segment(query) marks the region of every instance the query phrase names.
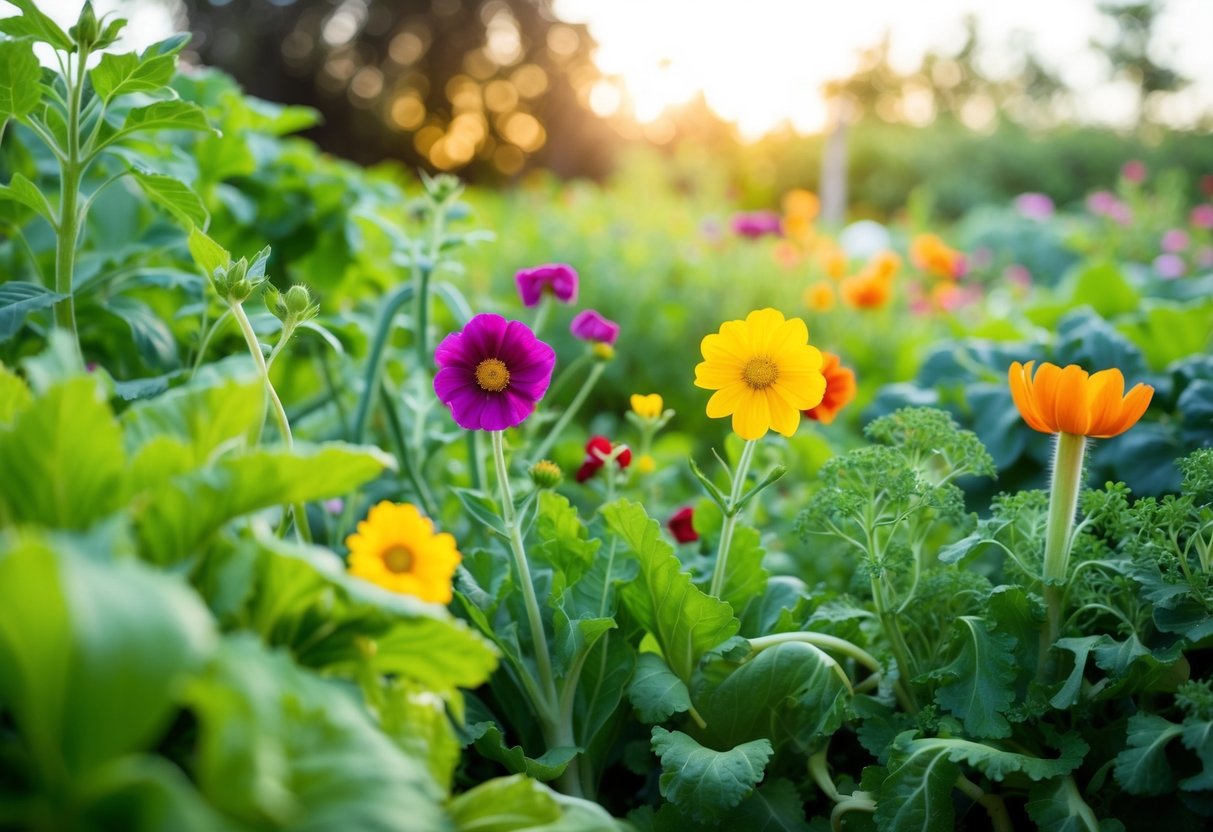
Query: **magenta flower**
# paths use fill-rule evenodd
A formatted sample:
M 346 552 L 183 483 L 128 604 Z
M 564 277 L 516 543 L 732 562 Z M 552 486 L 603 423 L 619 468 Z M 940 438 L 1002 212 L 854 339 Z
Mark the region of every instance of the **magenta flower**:
M 1093 214 L 1106 217 L 1126 227 L 1132 223 L 1132 212 L 1128 205 L 1120 200 L 1113 194 L 1107 191 L 1100 191 L 1090 195 L 1086 202 L 1088 210 Z
M 577 272 L 572 266 L 562 263 L 552 263 L 521 270 L 516 273 L 515 278 L 520 296 L 525 307 L 533 307 L 539 304 L 545 291 L 549 292 L 562 302 L 569 304 L 575 303 L 578 295 L 579 279 Z
M 570 332 L 579 339 L 584 341 L 605 343 L 613 346 L 619 334 L 620 328 L 618 324 L 604 317 L 594 309 L 587 309 L 578 313 L 573 319 L 570 326 Z
M 734 215 L 731 221 L 731 229 L 737 235 L 753 239 L 768 235 L 778 235 L 781 230 L 781 219 L 779 214 L 771 211 L 742 212 Z
M 1163 233 L 1161 240 L 1161 247 L 1164 252 L 1169 253 L 1178 253 L 1184 251 L 1188 248 L 1190 240 L 1187 232 L 1181 229 L 1170 229 Z
M 1182 258 L 1174 254 L 1163 254 L 1155 259 L 1153 265 L 1156 272 L 1161 278 L 1168 279 L 1176 279 L 1183 276 L 1186 271 L 1186 265 Z
M 1023 216 L 1029 219 L 1044 220 L 1051 218 L 1055 210 L 1054 202 L 1050 197 L 1042 193 L 1026 192 L 1016 197 L 1014 203 L 1016 210 Z
M 518 425 L 528 417 L 548 389 L 555 362 L 555 352 L 550 346 L 537 338 L 529 327 L 518 321 L 509 321 L 496 314 L 479 314 L 472 318 L 461 332 L 451 333 L 439 345 L 435 353 L 435 359 L 440 368 L 434 379 L 434 391 L 460 427 L 470 430 L 500 431 Z
M 1123 165 L 1121 169 L 1121 175 L 1127 181 L 1135 184 L 1139 184 L 1144 181 L 1147 175 L 1147 169 L 1144 163 L 1139 160 L 1130 160 Z
M 1192 210 L 1190 216 L 1190 222 L 1195 227 L 1208 230 L 1213 228 L 1213 204 L 1206 203 L 1195 206 Z

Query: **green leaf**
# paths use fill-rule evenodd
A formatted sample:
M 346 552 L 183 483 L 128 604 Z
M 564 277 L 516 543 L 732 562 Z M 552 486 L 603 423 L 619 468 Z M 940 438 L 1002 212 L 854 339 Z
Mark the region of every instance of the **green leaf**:
M 725 814 L 721 824 L 722 829 L 743 830 L 747 832 L 809 832 L 810 828 L 805 819 L 804 804 L 793 783 L 784 779 L 766 782 L 748 796 L 735 808 Z
M 53 225 L 56 221 L 50 211 L 47 200 L 33 183 L 20 173 L 15 173 L 9 185 L 0 187 L 0 199 L 6 199 L 11 200 L 27 207 Z M 0 47 L 5 45 L 0 41 Z
M 191 256 L 208 280 L 212 279 L 217 269 L 226 267 L 230 264 L 232 259 L 230 253 L 211 238 L 206 233 L 195 226 L 190 231 L 188 239 L 188 246 Z
M 31 38 L 38 41 L 48 43 L 59 50 L 70 52 L 74 51 L 74 44 L 65 32 L 49 17 L 39 10 L 34 0 L 7 0 L 23 12 L 21 16 L 6 18 L 0 21 L 0 31 L 17 38 Z
M 419 685 L 400 679 L 392 679 L 383 681 L 378 710 L 381 729 L 410 757 L 425 761 L 431 777 L 446 791 L 450 790 L 455 770 L 460 760 L 460 746 L 442 699 Z
M 199 226 L 205 227 L 209 220 L 209 215 L 201 199 L 187 184 L 172 176 L 135 170 L 133 177 L 150 200 L 164 209 L 184 228 Z
M 662 772 L 659 782 L 661 794 L 696 820 L 709 820 L 736 806 L 751 793 L 760 781 L 773 750 L 769 740 L 761 739 L 745 743 L 724 752 L 703 747 L 691 737 L 680 732 L 670 732 L 655 725 L 652 729 L 652 749 L 661 758 Z
M 1071 306 L 1090 305 L 1103 319 L 1111 319 L 1118 315 L 1136 312 L 1140 304 L 1140 297 L 1136 290 L 1130 285 L 1120 269 L 1112 263 L 1098 263 L 1084 268 L 1076 277 L 1074 290 L 1071 300 Z
M 762 565 L 765 553 L 762 547 L 759 533 L 754 529 L 739 525 L 734 531 L 727 563 L 728 570 L 720 597 L 731 606 L 733 610 L 743 610 L 749 601 L 761 595 L 766 589 L 769 573 Z
M 32 537 L 0 556 L 0 696 L 10 705 L 19 727 L 27 737 L 49 783 L 66 776 L 81 777 L 110 760 L 154 745 L 175 712 L 177 685 L 204 662 L 214 646 L 213 622 L 202 603 L 177 579 L 132 561 L 109 562 L 106 552 L 57 550 Z
M 133 109 L 128 112 L 118 135 L 123 136 L 139 132 L 170 129 L 211 132 L 213 131 L 202 109 L 195 104 L 177 99 L 172 99 Z
M 931 673 L 931 677 L 948 681 L 937 689 L 935 699 L 940 706 L 963 720 L 966 732 L 975 737 L 1003 738 L 1010 735 L 1011 727 L 1004 713 L 1016 698 L 1012 686 L 1015 678 L 1014 637 L 992 632 L 986 620 L 972 616 L 962 616 L 954 623 L 952 643 L 959 650 L 949 663 Z
M 772 738 L 776 744 L 789 740 L 802 754 L 812 752 L 841 726 L 850 697 L 849 685 L 836 662 L 818 648 L 802 642 L 785 642 L 765 649 L 742 663 L 715 686 L 706 690 L 695 688 L 695 700 L 714 745 L 727 747 L 762 737 Z
M 1142 350 L 1151 368 L 1162 372 L 1172 363 L 1188 356 L 1206 353 L 1213 337 L 1213 303 L 1207 301 L 1182 303 L 1167 301 L 1149 301 L 1136 320 L 1119 323 L 1116 328 Z
M 1190 716 L 1184 723 L 1184 729 L 1181 739 L 1184 746 L 1194 752 L 1199 758 L 1203 768 L 1200 773 L 1184 779 L 1179 785 L 1184 791 L 1213 790 L 1213 720 L 1203 721 Z
M 420 760 L 407 756 L 373 724 L 364 705 L 340 682 L 326 680 L 294 665 L 285 653 L 265 649 L 249 634 L 227 638 L 209 674 L 189 688 L 189 699 L 198 721 L 198 741 L 191 770 L 207 800 L 245 828 L 269 828 L 306 832 L 339 829 L 395 829 L 406 823 L 411 832 L 449 832 L 450 826 L 440 805 L 443 796 Z
M 639 654 L 635 672 L 628 686 L 627 695 L 641 721 L 650 725 L 663 722 L 675 713 L 685 713 L 691 709 L 690 695 L 686 684 L 674 674 L 660 656 L 648 652 Z
M 1026 809 L 1029 816 L 1042 832 L 1111 832 L 1114 821 L 1101 823 L 1089 805 L 1085 802 L 1072 777 L 1066 776 L 1034 784 L 1031 788 Z
M 451 488 L 453 492 L 467 513 L 484 527 L 489 532 L 505 538 L 509 537 L 495 501 L 479 490 L 467 488 Z
M 565 611 L 558 607 L 554 613 L 554 668 L 557 678 L 564 678 L 573 669 L 579 667 L 595 644 L 611 630 L 616 629 L 617 625 L 613 618 L 580 618 L 570 619 Z
M 176 53 L 156 54 L 150 49 L 141 57 L 134 53 L 104 54 L 97 66 L 89 72 L 95 91 L 107 103 L 117 96 L 138 92 L 153 92 L 165 86 L 171 81 L 176 65 Z
M 1002 750 L 986 744 L 955 738 L 938 738 L 913 739 L 913 731 L 907 731 L 897 737 L 891 749 L 891 759 L 902 762 L 916 756 L 928 757 L 941 751 L 953 762 L 963 762 L 976 768 L 995 781 L 1001 781 L 1009 774 L 1021 772 L 1034 781 L 1070 774 L 1077 769 L 1088 750 L 1087 743 L 1075 734 L 1062 734 L 1059 739 L 1059 755 L 1055 758 L 1044 758 Z
M 544 782 L 554 780 L 562 774 L 580 749 L 573 747 L 560 747 L 550 748 L 542 755 L 536 758 L 528 757 L 521 746 L 507 746 L 500 726 L 494 722 L 480 722 L 467 727 L 466 731 L 469 736 L 474 737 L 474 744 L 478 752 L 487 758 L 500 763 L 513 774 L 524 775 Z
M 951 798 L 953 785 L 960 773 L 959 767 L 942 748 L 931 748 L 895 759 L 888 765 L 888 775 L 880 786 L 874 818 L 879 829 L 906 832 L 917 830 L 924 832 L 953 829 L 955 813 Z
M 209 467 L 185 473 L 143 494 L 135 517 L 145 556 L 158 563 L 175 563 L 189 556 L 203 541 L 233 519 L 274 506 L 301 503 L 343 495 L 395 464 L 393 459 L 376 448 L 330 443 L 318 446 L 296 445 L 293 451 L 282 449 L 258 449 L 242 456 L 220 459 Z
M 566 498 L 552 491 L 545 490 L 540 492 L 538 499 L 538 513 L 535 530 L 540 543 L 536 550 L 538 556 L 564 573 L 566 580 L 570 583 L 577 581 L 592 564 L 601 544 L 601 540 L 589 540 L 587 531 L 576 511 Z
M 487 781 L 458 796 L 449 803 L 448 812 L 458 832 L 522 832 L 557 821 L 561 816 L 561 808 L 548 790 L 521 774 Z
M 682 571 L 681 564 L 670 545 L 661 538 L 659 525 L 649 518 L 639 504 L 620 500 L 601 509 L 609 528 L 629 546 L 639 560 L 640 572 L 638 578 L 622 587 L 621 592 L 625 604 L 643 628 L 656 639 L 668 664 L 679 678 L 688 683 L 701 656 L 736 634 L 739 625 L 729 605 L 704 593 L 694 586 L 689 575 Z
M 7 341 L 20 330 L 27 315 L 32 312 L 52 307 L 67 296 L 49 290 L 37 284 L 19 281 L 9 281 L 0 285 L 0 342 Z
M 19 414 L 29 406 L 33 398 L 28 386 L 22 378 L 0 363 L 0 428 L 9 424 Z
M 1115 758 L 1114 772 L 1117 783 L 1131 795 L 1160 795 L 1174 790 L 1175 781 L 1166 749 L 1170 742 L 1183 734 L 1183 727 L 1154 714 L 1138 713 L 1128 719 L 1126 746 Z
M 8 428 L 0 430 L 0 516 L 10 523 L 30 523 L 57 529 L 83 530 L 123 504 L 126 461 L 119 428 L 95 378 L 79 377 L 56 386 L 25 409 Z

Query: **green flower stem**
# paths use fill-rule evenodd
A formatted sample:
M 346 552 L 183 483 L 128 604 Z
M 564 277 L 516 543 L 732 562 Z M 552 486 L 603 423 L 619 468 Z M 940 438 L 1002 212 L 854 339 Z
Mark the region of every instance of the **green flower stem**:
M 605 370 L 607 362 L 599 360 L 594 365 L 585 379 L 581 388 L 532 455 L 534 462 L 544 459 L 561 434 L 571 421 L 585 401 Z
M 552 306 L 551 296 L 544 292 L 531 327 L 535 335 L 539 337 L 549 318 Z
M 728 504 L 725 508 L 720 537 L 719 546 L 709 592 L 713 596 L 720 597 L 727 577 L 727 564 L 734 532 L 739 512 L 739 504 L 758 440 L 748 440 L 745 445 L 735 472 Z
M 556 399 L 571 379 L 576 376 L 587 363 L 595 358 L 588 349 L 567 365 L 556 378 L 549 388 L 545 397 L 548 402 Z
M 293 437 L 286 412 L 269 376 L 269 370 L 259 342 L 241 303 L 229 300 L 229 308 L 240 327 L 251 355 L 263 380 L 265 393 L 272 410 L 285 445 L 288 450 L 293 449 Z M 291 507 L 294 517 L 297 534 L 302 541 L 311 543 L 312 536 L 305 508 L 301 503 L 295 503 Z M 260 425 L 257 431 L 257 441 L 260 441 Z
M 885 597 L 880 575 L 873 574 L 871 578 L 871 587 L 873 595 L 873 602 L 884 632 L 890 643 L 900 675 L 898 686 L 903 692 L 904 698 L 903 707 L 912 714 L 920 710 L 910 685 L 910 681 L 915 675 L 910 652 L 901 630 L 897 612 L 889 607 Z
M 410 300 L 414 297 L 416 287 L 409 282 L 399 287 L 383 299 L 373 337 L 369 348 L 363 387 L 349 440 L 356 445 L 363 441 L 370 419 L 370 414 L 380 390 L 380 380 L 383 374 L 387 342 L 390 338 L 393 320 L 398 311 Z
M 57 238 L 55 266 L 55 290 L 66 297 L 56 303 L 53 313 L 56 326 L 69 332 L 77 355 L 83 365 L 75 314 L 73 273 L 82 216 L 78 208 L 80 187 L 86 165 L 81 158 L 80 135 L 80 109 L 87 53 L 81 53 L 77 60 L 77 78 L 73 81 L 70 72 L 63 75 L 64 81 L 68 86 L 67 141 L 66 154 L 60 158 L 60 176 L 61 194 L 59 219 L 56 226 Z
M 1056 640 L 1060 632 L 1062 598 L 1068 573 L 1068 564 L 1072 535 L 1082 481 L 1082 474 L 1086 440 L 1084 436 L 1060 432 L 1056 438 L 1043 569 L 1044 592 L 1047 609 L 1047 644 L 1042 644 L 1041 659 L 1042 670 L 1048 649 Z
M 428 347 L 428 330 L 430 283 L 432 268 L 427 265 L 417 268 L 416 299 L 416 326 L 415 339 L 417 354 L 417 363 L 419 368 L 426 368 L 431 360 Z

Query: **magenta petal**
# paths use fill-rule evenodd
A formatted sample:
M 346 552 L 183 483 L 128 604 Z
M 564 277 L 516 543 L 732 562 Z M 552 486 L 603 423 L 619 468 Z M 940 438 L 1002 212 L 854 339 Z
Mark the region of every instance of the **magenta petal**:
M 533 269 L 519 271 L 515 276 L 516 282 L 521 299 L 525 307 L 533 307 L 539 304 L 545 283 L 544 279 L 535 273 Z
M 468 351 L 474 355 L 476 363 L 486 358 L 498 357 L 501 350 L 502 342 L 510 323 L 500 315 L 488 313 L 482 313 L 473 317 L 464 328 L 462 334 L 467 346 Z
M 586 309 L 576 315 L 570 325 L 570 332 L 576 337 L 582 340 L 602 342 L 613 346 L 618 337 L 620 329 L 618 324 L 606 318 L 593 309 Z

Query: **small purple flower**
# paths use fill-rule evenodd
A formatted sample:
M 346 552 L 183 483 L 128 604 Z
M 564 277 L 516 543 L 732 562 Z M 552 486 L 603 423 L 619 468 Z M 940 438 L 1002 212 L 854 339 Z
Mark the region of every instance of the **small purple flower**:
M 1164 252 L 1173 254 L 1184 251 L 1188 248 L 1190 241 L 1189 235 L 1183 229 L 1171 229 L 1163 233 L 1161 240 L 1161 247 Z
M 332 515 L 338 515 L 344 510 L 344 500 L 341 498 L 331 498 L 323 502 L 323 506 L 326 512 Z
M 1213 204 L 1206 203 L 1195 206 L 1192 210 L 1190 216 L 1190 222 L 1195 227 L 1208 230 L 1213 228 Z
M 529 327 L 518 321 L 509 321 L 496 314 L 479 314 L 472 318 L 461 332 L 451 333 L 439 345 L 435 353 L 435 359 L 440 368 L 434 379 L 434 391 L 460 427 L 470 430 L 500 431 L 518 425 L 528 417 L 548 389 L 555 362 L 555 352 L 550 346 L 537 338 Z
M 1158 275 L 1162 278 L 1167 279 L 1176 279 L 1183 276 L 1186 271 L 1186 266 L 1182 258 L 1174 254 L 1162 254 L 1154 260 L 1153 266 Z
M 1017 196 L 1014 202 L 1015 209 L 1023 216 L 1029 219 L 1040 220 L 1047 220 L 1053 216 L 1055 209 L 1054 201 L 1048 196 L 1042 193 L 1032 192 L 1026 192 Z
M 1090 195 L 1087 199 L 1086 203 L 1089 211 L 1093 214 L 1106 217 L 1123 226 L 1129 226 L 1132 222 L 1132 212 L 1128 205 L 1123 202 L 1113 194 L 1107 191 L 1100 191 Z
M 781 230 L 781 219 L 779 214 L 771 211 L 756 211 L 735 214 L 731 220 L 731 229 L 737 235 L 753 239 L 768 235 L 778 235 Z
M 587 309 L 578 313 L 573 319 L 570 326 L 570 332 L 579 339 L 584 341 L 605 343 L 613 346 L 619 334 L 620 328 L 618 324 L 604 317 L 594 309 Z
M 572 266 L 562 263 L 552 263 L 521 270 L 516 273 L 515 278 L 520 296 L 525 307 L 533 307 L 539 304 L 545 291 L 549 292 L 562 302 L 570 304 L 575 303 L 578 295 L 579 281 L 578 274 Z

